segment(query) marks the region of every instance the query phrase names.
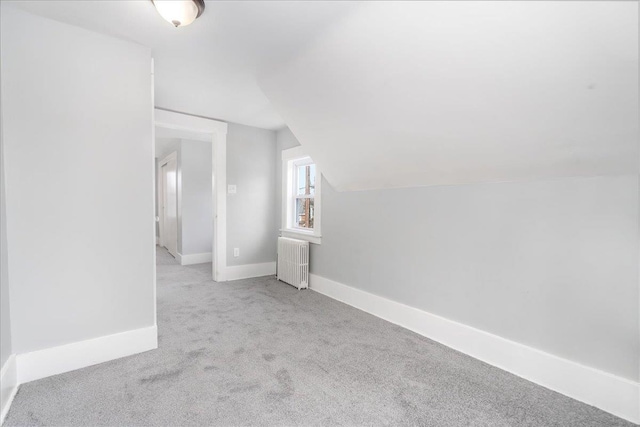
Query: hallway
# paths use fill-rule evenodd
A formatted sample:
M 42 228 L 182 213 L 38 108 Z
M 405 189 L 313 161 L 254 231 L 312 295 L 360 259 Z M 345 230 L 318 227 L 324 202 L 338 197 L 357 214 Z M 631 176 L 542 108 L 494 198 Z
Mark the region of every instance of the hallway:
M 418 425 L 441 426 L 631 426 L 622 420 L 483 363 L 399 327 L 311 291 L 299 291 L 270 277 L 215 284 L 210 279 L 211 264 L 181 266 L 163 249 L 157 250 L 159 349 L 22 385 L 6 420 L 6 426 L 49 425 L 65 426 L 130 425 Z

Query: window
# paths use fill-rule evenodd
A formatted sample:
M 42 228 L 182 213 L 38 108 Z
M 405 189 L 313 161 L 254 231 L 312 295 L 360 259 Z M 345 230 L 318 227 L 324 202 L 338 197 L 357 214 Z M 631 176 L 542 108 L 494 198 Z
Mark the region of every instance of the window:
M 314 227 L 315 172 L 315 167 L 310 158 L 306 158 L 294 163 L 295 193 L 294 197 L 295 199 L 293 228 L 313 229 Z
M 282 151 L 283 161 L 283 189 L 282 236 L 297 238 L 319 244 L 321 236 L 320 231 L 320 196 L 321 174 L 311 158 L 303 152 L 301 147 Z

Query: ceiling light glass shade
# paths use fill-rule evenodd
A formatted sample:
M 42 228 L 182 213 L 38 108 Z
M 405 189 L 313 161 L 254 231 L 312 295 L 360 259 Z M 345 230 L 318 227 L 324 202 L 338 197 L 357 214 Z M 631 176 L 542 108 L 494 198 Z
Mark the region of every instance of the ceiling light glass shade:
M 152 1 L 160 15 L 167 21 L 176 27 L 189 25 L 198 17 L 201 15 L 204 10 L 204 0 L 152 0 Z

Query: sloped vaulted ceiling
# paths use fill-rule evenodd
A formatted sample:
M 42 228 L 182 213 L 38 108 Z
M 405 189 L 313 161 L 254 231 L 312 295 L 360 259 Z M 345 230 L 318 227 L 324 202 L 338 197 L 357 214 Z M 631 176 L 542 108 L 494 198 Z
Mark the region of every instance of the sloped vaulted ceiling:
M 257 82 L 277 111 L 319 165 L 330 183 L 339 190 L 347 190 L 521 180 L 559 177 L 638 173 L 638 2 L 374 2 L 360 4 L 291 58 L 260 74 Z
M 135 42 L 151 48 L 155 64 L 155 101 L 157 107 L 268 129 L 280 129 L 284 124 L 256 83 L 256 70 L 261 69 L 263 63 L 275 62 L 292 55 L 326 26 L 354 6 L 348 2 L 242 1 L 206 1 L 205 13 L 191 25 L 177 29 L 160 17 L 150 0 L 126 1 L 78 0 L 56 1 L 2 1 L 3 5 L 10 4 L 25 11 L 86 29 Z

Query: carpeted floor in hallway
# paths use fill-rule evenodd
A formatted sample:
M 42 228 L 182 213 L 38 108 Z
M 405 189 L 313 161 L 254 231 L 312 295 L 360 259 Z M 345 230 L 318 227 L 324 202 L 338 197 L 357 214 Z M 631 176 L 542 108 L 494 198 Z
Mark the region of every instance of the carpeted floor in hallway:
M 299 291 L 270 277 L 222 283 L 211 282 L 211 264 L 181 266 L 164 250 L 158 249 L 157 276 L 159 349 L 22 385 L 6 420 L 5 426 L 189 426 L 229 426 L 252 425 L 276 426 L 317 425 L 526 426 L 632 426 L 625 421 L 483 363 L 402 328 L 308 290 Z

